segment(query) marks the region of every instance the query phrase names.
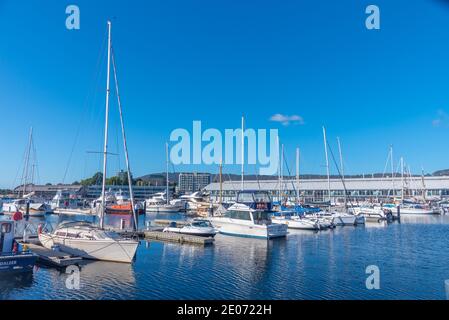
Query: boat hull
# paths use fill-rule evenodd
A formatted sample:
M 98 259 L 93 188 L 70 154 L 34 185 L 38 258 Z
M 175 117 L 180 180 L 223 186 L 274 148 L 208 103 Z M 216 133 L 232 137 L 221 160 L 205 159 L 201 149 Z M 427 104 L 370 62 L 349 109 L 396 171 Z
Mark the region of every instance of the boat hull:
M 287 225 L 278 224 L 264 225 L 256 225 L 246 221 L 239 221 L 235 219 L 225 218 L 211 218 L 211 221 L 221 234 L 242 237 L 258 238 L 269 239 L 283 237 L 287 236 Z
M 139 242 L 127 240 L 89 240 L 79 239 L 81 240 L 65 238 L 46 233 L 39 233 L 39 240 L 43 246 L 49 249 L 56 245 L 60 246 L 61 251 L 87 259 L 107 261 L 127 263 L 131 263 L 133 261 Z
M 25 253 L 21 254 L 4 254 L 0 255 L 0 273 L 21 272 L 30 272 L 32 271 L 37 259 L 36 255 L 32 253 Z

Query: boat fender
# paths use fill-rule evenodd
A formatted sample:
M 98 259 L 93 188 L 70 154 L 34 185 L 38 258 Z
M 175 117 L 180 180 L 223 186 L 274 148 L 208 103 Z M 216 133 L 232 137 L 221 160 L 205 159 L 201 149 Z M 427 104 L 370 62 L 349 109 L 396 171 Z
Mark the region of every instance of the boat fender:
M 17 254 L 18 250 L 18 246 L 17 242 L 14 241 L 13 247 L 13 251 L 12 249 L 13 254 Z
M 42 224 L 39 224 L 38 227 L 37 231 L 39 235 L 40 234 L 42 233 Z
M 16 211 L 13 215 L 13 221 L 19 221 L 23 219 L 23 216 L 21 212 L 20 211 Z

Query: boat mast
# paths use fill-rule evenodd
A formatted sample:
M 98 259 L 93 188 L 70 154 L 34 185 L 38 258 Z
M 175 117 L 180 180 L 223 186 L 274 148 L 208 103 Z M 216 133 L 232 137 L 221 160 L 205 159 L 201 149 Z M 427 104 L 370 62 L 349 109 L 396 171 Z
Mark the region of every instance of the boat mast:
M 422 166 L 422 172 L 421 176 L 422 180 L 422 191 L 423 199 L 425 202 L 426 198 L 426 189 L 425 180 L 424 173 L 424 169 Z
M 166 200 L 166 204 L 169 205 L 169 163 L 168 148 L 168 144 L 167 141 L 165 145 L 166 153 L 166 195 L 167 193 Z
M 391 144 L 390 149 L 390 153 L 391 167 L 392 181 L 392 185 L 393 191 L 392 189 L 393 201 L 394 201 L 396 191 L 395 188 L 395 179 L 394 168 L 393 147 Z
M 299 206 L 300 200 L 300 195 L 299 191 L 300 183 L 300 150 L 298 147 L 296 150 L 296 199 L 297 197 L 296 201 Z
M 278 169 L 278 195 L 279 205 L 281 202 L 281 165 L 279 162 Z M 279 153 L 278 158 L 277 160 L 282 163 L 281 158 L 280 147 L 280 143 L 279 136 L 277 136 L 277 141 L 276 139 L 278 152 Z
M 29 157 L 30 158 L 32 142 L 33 128 L 34 127 L 30 127 L 29 138 L 28 146 L 26 154 L 24 171 L 22 181 L 23 184 L 22 189 L 22 197 L 24 197 L 26 193 L 26 189 L 28 181 Z
M 223 181 L 222 180 L 222 168 L 223 164 L 222 163 L 222 159 L 220 159 L 219 172 L 219 180 L 220 186 L 219 203 L 221 206 L 222 202 L 222 194 L 223 190 L 222 185 Z
M 327 145 L 326 130 L 324 126 L 323 127 L 323 134 L 324 144 L 326 163 L 327 181 L 328 186 L 328 190 L 329 204 L 331 201 L 331 193 L 330 180 L 329 161 L 328 156 Z
M 126 136 L 124 124 L 123 114 L 121 100 L 119 92 L 118 80 L 114 55 L 111 46 L 111 53 L 112 63 L 114 74 L 115 85 L 118 104 L 120 119 L 122 134 L 123 144 L 125 155 L 126 164 L 127 170 L 128 183 L 131 205 L 131 210 L 133 215 L 134 225 L 134 230 L 137 230 L 137 216 L 135 211 L 135 207 L 133 191 L 132 184 L 132 179 L 128 152 Z
M 242 126 L 241 145 L 241 191 L 245 190 L 244 189 L 244 116 L 242 116 L 241 124 Z
M 282 144 L 281 147 L 281 158 L 280 175 L 280 202 L 282 202 L 283 192 L 283 175 L 284 157 L 284 144 Z
M 402 184 L 401 199 L 402 203 L 404 200 L 404 162 L 403 157 L 400 158 L 401 166 L 401 180 Z
M 111 22 L 109 21 L 107 22 L 108 28 L 108 43 L 107 66 L 107 71 L 106 94 L 105 118 L 104 139 L 103 162 L 103 168 L 102 191 L 102 200 L 100 216 L 100 228 L 104 228 L 105 203 L 105 189 L 106 185 L 107 163 L 108 141 L 108 127 L 109 115 L 108 117 L 109 109 L 110 82 L 110 74 L 111 52 Z
M 344 168 L 342 152 L 341 144 L 340 139 L 341 138 L 337 137 L 338 148 L 339 150 L 340 164 L 340 168 L 343 184 L 344 184 L 345 179 Z M 345 190 L 344 201 L 345 209 L 347 206 L 347 195 Z

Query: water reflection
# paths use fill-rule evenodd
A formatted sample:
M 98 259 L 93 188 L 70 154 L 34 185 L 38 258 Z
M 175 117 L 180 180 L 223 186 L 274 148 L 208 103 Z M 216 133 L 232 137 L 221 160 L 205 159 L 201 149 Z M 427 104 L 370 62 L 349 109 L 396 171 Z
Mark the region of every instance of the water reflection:
M 33 284 L 33 272 L 28 272 L 26 273 L 22 273 L 12 274 L 14 273 L 4 274 L 0 273 L 0 299 L 3 300 L 10 299 L 14 299 L 14 292 L 31 288 Z

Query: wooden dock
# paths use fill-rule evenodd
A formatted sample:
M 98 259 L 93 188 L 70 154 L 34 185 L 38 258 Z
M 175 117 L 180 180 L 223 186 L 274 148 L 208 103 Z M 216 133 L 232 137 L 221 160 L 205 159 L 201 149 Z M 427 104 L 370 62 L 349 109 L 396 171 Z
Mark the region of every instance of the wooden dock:
M 210 238 L 188 235 L 176 233 L 169 232 L 153 231 L 144 231 L 145 238 L 156 240 L 164 241 L 175 242 L 183 244 L 184 243 L 191 244 L 204 245 L 202 246 L 210 245 L 214 243 L 214 238 Z
M 48 249 L 36 243 L 19 243 L 22 245 L 26 245 L 30 251 L 38 256 L 38 262 L 50 266 L 59 268 L 66 267 L 70 265 L 75 265 L 79 264 L 83 259 L 80 257 L 73 256 L 63 252 Z

